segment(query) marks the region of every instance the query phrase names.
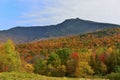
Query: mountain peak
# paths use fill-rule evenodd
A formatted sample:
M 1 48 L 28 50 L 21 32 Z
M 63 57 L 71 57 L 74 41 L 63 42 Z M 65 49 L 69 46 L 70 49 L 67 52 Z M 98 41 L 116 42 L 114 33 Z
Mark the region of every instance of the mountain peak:
M 63 22 L 75 21 L 85 21 L 79 18 L 70 18 L 72 19 L 67 19 L 64 21 Z
M 79 18 L 70 18 L 72 19 L 67 19 L 62 22 L 63 23 L 57 24 L 60 25 L 68 25 L 66 24 L 70 25 L 71 24 L 84 22 L 86 20 L 83 20 Z

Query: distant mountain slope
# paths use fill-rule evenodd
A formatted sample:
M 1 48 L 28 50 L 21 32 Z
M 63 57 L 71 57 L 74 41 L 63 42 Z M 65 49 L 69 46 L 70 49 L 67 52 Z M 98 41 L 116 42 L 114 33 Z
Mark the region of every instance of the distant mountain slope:
M 41 39 L 53 37 L 67 36 L 70 35 L 81 34 L 91 32 L 98 30 L 103 30 L 101 29 L 109 28 L 120 27 L 119 25 L 104 23 L 99 23 L 91 21 L 84 20 L 77 18 L 75 19 L 71 19 L 65 20 L 65 21 L 61 23 L 56 25 L 46 26 L 40 26 L 24 27 L 16 27 L 8 30 L 0 31 L 0 42 L 3 42 L 10 38 L 11 39 L 12 39 L 17 43 L 27 42 L 36 40 Z
M 114 47 L 118 45 L 119 44 L 120 46 L 120 28 L 109 28 L 111 29 L 106 29 L 90 33 L 79 35 L 70 36 L 64 37 L 55 38 L 43 40 L 40 40 L 28 43 L 22 44 L 18 44 L 16 47 L 16 48 L 22 56 L 24 56 L 27 61 L 26 54 L 28 57 L 28 59 L 30 54 L 32 56 L 44 53 L 46 55 L 48 54 L 49 56 L 50 52 L 55 51 L 56 51 L 56 49 L 68 48 L 72 50 L 76 50 L 78 51 L 82 49 L 95 49 L 99 47 L 109 47 L 107 48 L 111 47 L 116 48 Z

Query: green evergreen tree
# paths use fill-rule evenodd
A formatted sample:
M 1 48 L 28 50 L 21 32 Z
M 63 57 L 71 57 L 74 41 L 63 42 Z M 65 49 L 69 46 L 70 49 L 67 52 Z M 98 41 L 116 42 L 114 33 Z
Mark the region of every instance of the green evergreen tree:
M 49 64 L 55 67 L 62 65 L 61 64 L 61 60 L 57 54 L 53 53 L 49 56 L 49 59 L 47 61 L 48 66 Z
M 44 75 L 46 70 L 47 65 L 46 64 L 44 60 L 40 59 L 36 59 L 34 65 L 34 72 L 39 74 Z
M 57 53 L 59 56 L 61 60 L 61 64 L 66 65 L 66 62 L 69 58 L 70 53 L 71 55 L 71 50 L 66 48 L 62 48 L 64 49 L 59 49 L 57 52 Z

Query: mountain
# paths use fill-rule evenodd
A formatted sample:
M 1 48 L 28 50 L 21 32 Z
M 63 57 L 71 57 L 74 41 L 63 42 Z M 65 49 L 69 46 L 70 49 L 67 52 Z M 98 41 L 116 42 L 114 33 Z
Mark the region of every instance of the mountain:
M 3 42 L 7 40 L 8 39 L 13 39 L 16 43 L 20 43 L 32 41 L 40 39 L 43 39 L 53 37 L 67 36 L 70 35 L 81 34 L 95 31 L 97 30 L 101 30 L 107 28 L 111 28 L 120 27 L 120 25 L 105 23 L 100 23 L 86 20 L 82 20 L 82 19 L 77 18 L 75 19 L 68 19 L 61 23 L 56 25 L 44 26 L 39 26 L 23 27 L 18 27 L 12 28 L 8 30 L 0 31 L 0 42 Z

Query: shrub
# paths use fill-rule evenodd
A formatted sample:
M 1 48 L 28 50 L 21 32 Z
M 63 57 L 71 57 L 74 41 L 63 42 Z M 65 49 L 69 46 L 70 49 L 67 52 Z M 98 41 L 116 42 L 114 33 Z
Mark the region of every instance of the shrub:
M 60 77 L 64 77 L 66 73 L 66 66 L 62 65 L 57 67 L 51 66 L 53 65 L 48 65 L 47 71 L 47 73 L 48 71 L 47 76 Z
M 39 75 L 31 73 L 21 72 L 4 72 L 0 74 L 0 80 L 41 80 L 42 77 Z
M 24 67 L 26 72 L 31 73 L 32 73 L 34 69 L 32 65 L 33 64 L 26 64 L 25 67 Z
M 111 80 L 120 80 L 120 73 L 111 73 L 107 75 L 106 78 L 110 79 Z

